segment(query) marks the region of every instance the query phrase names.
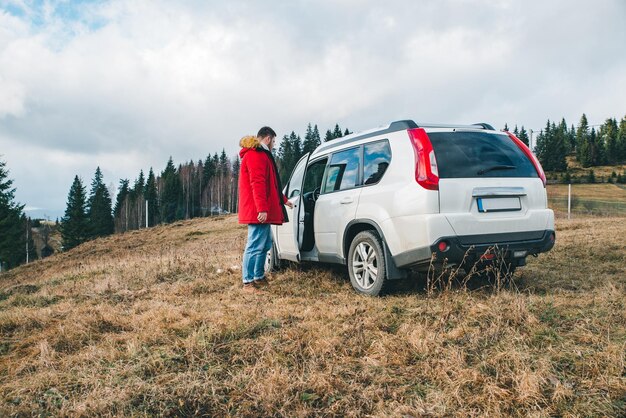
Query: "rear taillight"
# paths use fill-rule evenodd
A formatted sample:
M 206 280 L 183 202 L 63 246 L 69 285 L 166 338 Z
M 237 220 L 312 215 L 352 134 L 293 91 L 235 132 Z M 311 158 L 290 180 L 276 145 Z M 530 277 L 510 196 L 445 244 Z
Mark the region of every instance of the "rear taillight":
M 546 177 L 542 167 L 540 163 L 536 157 L 525 143 L 523 142 L 510 132 L 506 132 L 508 135 L 524 153 L 533 163 L 536 170 L 543 183 L 543 186 L 546 187 Z
M 437 163 L 432 144 L 425 130 L 421 128 L 416 128 L 412 129 L 408 129 L 408 134 L 414 149 L 416 162 L 415 173 L 416 180 L 423 188 L 430 190 L 438 190 L 438 186 L 439 180 Z

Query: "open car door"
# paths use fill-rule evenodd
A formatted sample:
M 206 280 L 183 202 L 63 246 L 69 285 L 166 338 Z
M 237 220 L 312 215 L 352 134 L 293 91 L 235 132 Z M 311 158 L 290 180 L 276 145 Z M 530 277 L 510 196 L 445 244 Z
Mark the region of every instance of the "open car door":
M 282 225 L 278 225 L 275 230 L 275 240 L 279 258 L 300 262 L 300 244 L 302 241 L 304 217 L 304 206 L 302 200 L 302 189 L 305 171 L 309 158 L 310 153 L 306 153 L 297 163 L 283 192 L 293 204 L 293 208 L 286 207 L 287 213 L 289 218 L 289 222 Z

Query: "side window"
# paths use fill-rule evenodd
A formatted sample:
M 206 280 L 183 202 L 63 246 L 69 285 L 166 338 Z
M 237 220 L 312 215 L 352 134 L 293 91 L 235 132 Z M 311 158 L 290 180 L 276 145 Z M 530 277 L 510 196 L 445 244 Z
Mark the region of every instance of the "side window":
M 324 193 L 328 193 L 333 191 L 344 190 L 359 186 L 360 156 L 360 147 L 338 152 L 332 155 L 330 163 L 327 170 L 326 179 L 324 187 Z
M 303 189 L 303 193 L 307 193 L 312 192 L 319 188 L 321 189 L 323 177 L 327 161 L 327 158 L 316 161 L 309 165 L 306 172 Z
M 306 154 L 298 163 L 292 173 L 291 177 L 287 186 L 286 196 L 290 199 L 297 196 L 301 195 L 301 189 L 304 173 L 305 167 L 307 160 L 308 154 Z
M 367 185 L 377 183 L 383 176 L 390 163 L 391 157 L 391 152 L 388 140 L 383 140 L 364 145 L 364 184 Z

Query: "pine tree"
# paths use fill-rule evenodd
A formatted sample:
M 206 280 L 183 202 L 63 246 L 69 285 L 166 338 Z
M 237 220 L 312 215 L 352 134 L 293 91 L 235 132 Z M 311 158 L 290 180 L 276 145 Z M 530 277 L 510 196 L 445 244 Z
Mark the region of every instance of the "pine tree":
M 585 114 L 583 114 L 580 120 L 578 127 L 576 131 L 576 156 L 579 163 L 584 167 L 588 167 L 591 163 L 591 153 L 589 143 L 589 128 L 587 119 Z
M 570 153 L 574 153 L 576 150 L 576 145 L 577 147 L 576 140 L 576 129 L 573 124 L 572 124 L 567 136 L 569 143 L 569 149 L 571 150 Z
M 6 268 L 12 268 L 23 262 L 25 258 L 25 241 L 26 230 L 22 226 L 20 220 L 22 216 L 23 205 L 14 202 L 15 188 L 12 188 L 13 181 L 7 177 L 9 173 L 4 162 L 0 160 L 0 272 Z
M 238 185 L 240 166 L 241 162 L 240 161 L 239 156 L 236 156 L 232 164 L 232 180 L 233 178 L 232 184 L 233 186 L 231 192 L 231 205 L 230 212 L 234 213 L 238 212 Z
M 193 161 L 191 161 L 187 164 L 183 165 L 179 165 L 179 176 L 181 180 L 183 199 L 182 197 L 183 213 L 183 219 L 189 219 L 192 215 L 192 211 L 193 203 L 191 199 L 192 195 L 195 167 Z
M 284 185 L 286 183 L 291 173 L 297 162 L 304 154 L 302 141 L 298 135 L 293 130 L 290 135 L 283 137 L 277 153 L 277 164 L 281 181 Z M 313 131 L 311 133 L 311 143 L 315 139 Z M 305 144 L 307 141 L 305 138 Z
M 338 124 L 336 124 L 333 133 L 333 137 L 334 139 L 339 138 L 341 138 L 343 135 L 341 130 Z
M 303 143 L 302 150 L 303 154 L 312 152 L 320 145 L 319 138 L 319 132 L 317 132 L 317 137 L 315 136 L 315 132 L 312 128 L 310 123 L 309 123 L 306 131 Z
M 620 156 L 618 150 L 618 127 L 616 119 L 606 119 L 605 123 L 601 128 L 601 137 L 603 138 L 606 149 L 606 162 L 611 165 L 617 164 L 620 160 Z
M 581 145 L 578 146 L 579 150 L 577 154 L 579 157 L 579 161 L 583 167 L 589 167 L 601 165 L 605 162 L 605 155 L 604 143 L 601 138 L 598 137 L 595 128 L 592 128 L 585 140 L 581 141 Z
M 130 191 L 129 197 L 130 197 L 131 216 L 130 223 L 132 229 L 140 229 L 145 223 L 144 217 L 145 215 L 144 197 L 145 177 L 142 169 L 139 174 L 139 175 L 135 181 L 133 187 Z
M 302 156 L 304 154 L 303 150 L 302 143 L 300 136 L 298 135 L 293 131 L 292 131 L 290 135 L 290 141 L 292 145 L 293 154 L 292 159 L 293 157 L 293 164 L 294 168 L 297 162 Z
M 192 190 L 192 217 L 202 216 L 202 201 L 203 179 L 203 173 L 204 169 L 202 160 L 198 160 L 195 170 L 193 174 Z
M 566 158 L 566 149 L 565 138 L 566 132 L 562 129 L 561 125 L 557 126 L 555 123 L 548 120 L 545 129 L 538 136 L 537 141 L 536 154 L 545 171 L 564 171 L 567 167 Z
M 509 130 L 508 125 L 506 122 L 505 125 L 503 129 L 503 131 L 508 132 Z
M 561 132 L 562 132 L 565 150 L 566 150 L 566 155 L 573 151 L 573 148 L 571 148 L 571 143 L 569 139 L 568 127 L 564 118 L 563 117 L 558 127 Z
M 522 125 L 521 129 L 520 129 L 518 138 L 528 146 L 529 146 L 529 138 L 528 134 L 523 125 Z
M 317 124 L 315 124 L 313 130 L 313 140 L 316 145 L 317 143 L 316 147 L 320 145 L 321 143 L 321 139 Z
M 164 222 L 169 223 L 182 218 L 182 185 L 177 171 L 175 167 L 171 155 L 165 169 L 162 173 L 161 176 L 163 180 L 163 190 L 160 203 L 161 213 L 160 219 Z
M 219 193 L 219 157 L 216 151 L 212 158 L 212 163 L 215 168 L 215 175 L 213 179 L 211 199 L 211 205 L 210 210 L 212 216 L 214 213 L 214 209 L 219 207 L 220 196 Z
M 79 177 L 76 175 L 69 192 L 67 205 L 65 215 L 62 219 L 61 230 L 63 246 L 63 250 L 68 250 L 77 246 L 86 241 L 89 235 L 89 226 L 87 218 L 85 189 Z
M 552 165 L 552 170 L 560 172 L 567 170 L 567 163 L 566 159 L 567 151 L 567 125 L 560 125 L 556 128 L 553 124 L 553 137 L 550 146 L 550 150 Z
M 203 181 L 203 191 L 202 195 L 203 199 L 202 208 L 203 206 L 203 214 L 206 216 L 212 205 L 212 187 L 213 179 L 215 175 L 216 171 L 216 167 L 211 156 L 207 156 L 203 166 L 203 171 L 202 175 Z
M 572 179 L 571 174 L 569 170 L 567 170 L 563 178 L 563 182 L 566 184 L 570 184 L 572 181 Z
M 148 226 L 156 226 L 159 222 L 159 210 L 158 193 L 156 185 L 156 179 L 152 168 L 151 166 L 148 176 L 143 193 L 145 201 L 148 206 Z
M 595 174 L 593 169 L 591 169 L 588 174 L 587 177 L 587 182 L 590 183 L 595 183 L 596 181 L 596 179 Z
M 548 159 L 549 157 L 548 153 L 549 151 L 548 144 L 550 139 L 551 133 L 551 125 L 548 119 L 545 129 L 541 131 L 537 136 L 535 148 L 535 153 L 537 157 L 546 171 L 551 170 L 545 165 L 549 163 Z
M 285 184 L 287 181 L 291 172 L 294 152 L 293 145 L 290 136 L 284 135 L 281 141 L 277 155 L 277 164 L 279 172 L 278 173 L 282 183 Z
M 621 119 L 619 126 L 618 133 L 616 144 L 617 153 L 619 162 L 622 163 L 626 162 L 626 116 Z
M 129 192 L 130 194 L 129 185 L 129 179 L 120 179 L 119 190 L 116 198 L 116 202 L 114 210 L 114 214 L 115 230 L 118 232 L 124 232 L 129 230 Z
M 351 134 L 353 133 L 349 131 L 348 128 L 346 128 L 343 135 L 346 136 Z
M 88 201 L 87 212 L 88 223 L 89 227 L 87 232 L 88 234 L 87 238 L 90 239 L 111 235 L 114 231 L 114 221 L 112 213 L 112 201 L 108 190 L 103 181 L 103 177 L 100 169 L 98 166 L 91 184 L 91 189 Z
M 333 136 L 333 132 L 329 129 L 330 130 L 327 130 L 325 135 L 324 142 L 329 142 L 336 138 Z
M 218 171 L 220 179 L 220 190 L 219 194 L 220 198 L 220 203 L 219 201 L 221 211 L 227 211 L 229 207 L 230 203 L 230 176 L 231 170 L 230 163 L 224 148 L 220 156 L 219 165 Z

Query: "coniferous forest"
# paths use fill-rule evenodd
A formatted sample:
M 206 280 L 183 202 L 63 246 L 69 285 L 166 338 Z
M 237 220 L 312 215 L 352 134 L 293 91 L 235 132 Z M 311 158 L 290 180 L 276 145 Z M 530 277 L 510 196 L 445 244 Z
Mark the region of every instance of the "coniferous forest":
M 197 161 L 190 161 L 176 165 L 170 156 L 163 171 L 157 174 L 150 167 L 147 177 L 142 169 L 135 180 L 120 179 L 114 203 L 111 199 L 112 193 L 105 187 L 99 166 L 96 170 L 88 196 L 80 178 L 76 177 L 68 195 L 67 208 L 61 223 L 64 250 L 69 249 L 87 240 L 113 233 L 119 233 L 185 219 L 234 213 L 238 211 L 238 178 L 240 165 L 239 156 L 230 157 L 222 150 Z M 293 131 L 288 135 L 283 136 L 275 153 L 281 181 L 286 182 L 294 166 L 304 154 L 312 151 L 322 142 L 318 127 L 309 124 L 303 139 Z M 326 131 L 323 141 L 329 141 L 351 133 L 348 129 L 342 130 L 337 123 L 334 128 Z
M 176 164 L 170 157 L 161 172 L 149 168 L 147 174 L 141 169 L 136 179 L 120 179 L 116 191 L 106 187 L 100 168 L 96 169 L 89 189 L 77 175 L 68 193 L 66 210 L 59 227 L 65 251 L 88 240 L 103 236 L 192 218 L 219 215 L 237 212 L 238 178 L 240 163 L 237 155 L 230 157 L 223 151 L 207 155 L 204 159 Z M 569 174 L 568 159 L 585 168 L 606 165 L 626 164 L 626 116 L 620 120 L 609 118 L 601 125 L 590 126 L 584 113 L 576 126 L 570 125 L 563 118 L 559 123 L 549 120 L 539 132 L 516 126 L 510 131 L 533 149 L 546 172 L 562 172 L 561 180 L 566 182 L 575 181 Z M 32 237 L 23 232 L 30 228 L 31 222 L 23 212 L 24 206 L 14 201 L 14 191 L 6 162 L 0 160 L 0 264 L 3 269 L 14 267 L 26 261 L 25 249 L 29 243 L 29 258 L 36 258 Z M 317 125 L 308 124 L 303 137 L 293 131 L 281 138 L 275 153 L 280 176 L 283 184 L 287 182 L 292 169 L 304 154 L 312 151 L 323 142 L 329 141 L 352 133 L 337 124 L 322 135 Z M 626 182 L 626 173 L 614 173 L 607 181 L 622 183 Z M 592 169 L 583 182 L 597 182 Z

